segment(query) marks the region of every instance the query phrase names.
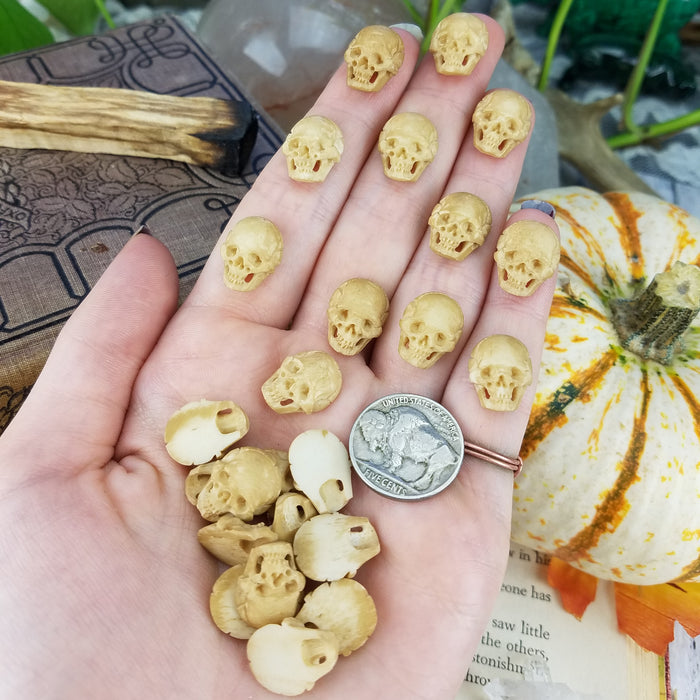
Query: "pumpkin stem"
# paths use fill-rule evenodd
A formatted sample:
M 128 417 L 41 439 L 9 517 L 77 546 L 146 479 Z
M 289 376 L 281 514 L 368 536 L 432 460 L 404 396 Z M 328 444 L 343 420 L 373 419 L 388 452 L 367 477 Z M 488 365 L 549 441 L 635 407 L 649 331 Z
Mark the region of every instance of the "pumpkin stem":
M 684 333 L 700 310 L 700 267 L 678 261 L 670 269 L 655 276 L 651 283 L 641 294 L 630 300 L 617 299 L 612 302 L 613 321 L 622 346 L 644 359 L 650 359 L 668 365 L 675 354 L 681 350 Z

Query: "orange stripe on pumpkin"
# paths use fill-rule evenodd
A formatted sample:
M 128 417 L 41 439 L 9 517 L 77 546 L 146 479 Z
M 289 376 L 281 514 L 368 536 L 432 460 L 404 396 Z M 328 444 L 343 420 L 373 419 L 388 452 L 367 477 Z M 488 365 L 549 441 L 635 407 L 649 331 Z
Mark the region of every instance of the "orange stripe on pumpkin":
M 695 416 L 694 425 L 694 432 L 700 441 L 700 402 L 681 378 L 676 374 L 671 374 L 670 377 L 672 381 L 690 408 L 691 416 Z
M 646 427 L 651 391 L 646 370 L 642 370 L 642 380 L 641 384 L 642 402 L 639 414 L 635 418 L 631 433 L 632 437 L 620 465 L 620 471 L 614 485 L 606 494 L 589 524 L 566 543 L 558 547 L 553 554 L 566 561 L 577 561 L 583 559 L 591 559 L 587 552 L 598 544 L 601 537 L 616 530 L 624 519 L 630 507 L 626 497 L 627 490 L 638 480 L 637 473 L 646 442 Z
M 614 210 L 617 216 L 617 220 L 614 224 L 619 233 L 620 244 L 630 265 L 630 270 L 633 280 L 637 281 L 645 278 L 644 267 L 644 259 L 641 245 L 638 221 L 643 213 L 634 207 L 628 194 L 612 192 L 602 195 Z
M 535 405 L 532 410 L 520 452 L 520 456 L 524 459 L 534 451 L 542 440 L 557 427 L 567 423 L 565 411 L 569 404 L 580 399 L 585 399 L 589 393 L 602 383 L 606 374 L 614 365 L 618 357 L 617 353 L 613 350 L 609 350 L 599 359 L 595 359 L 591 366 L 573 373 L 568 381 L 563 384 L 549 397 L 543 403 Z

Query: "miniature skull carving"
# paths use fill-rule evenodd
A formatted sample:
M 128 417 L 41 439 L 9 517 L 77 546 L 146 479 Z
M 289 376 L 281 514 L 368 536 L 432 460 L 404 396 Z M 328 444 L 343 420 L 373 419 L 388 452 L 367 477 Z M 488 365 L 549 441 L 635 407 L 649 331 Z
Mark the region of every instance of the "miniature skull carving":
M 484 22 L 474 15 L 466 13 L 453 13 L 448 15 L 438 23 L 434 31 L 430 45 L 430 50 L 433 55 L 437 72 L 446 75 L 470 75 L 485 53 L 488 46 L 488 31 Z
M 239 221 L 228 231 L 226 239 L 220 250 L 224 263 L 224 281 L 229 288 L 240 291 L 248 291 L 256 288 L 271 274 L 281 261 L 283 246 L 282 236 L 277 228 L 271 221 L 259 216 L 250 216 Z
M 527 137 L 531 124 L 532 112 L 529 102 L 518 93 L 507 89 L 497 89 L 485 95 L 477 105 L 472 118 L 474 129 L 474 144 L 477 149 L 485 154 L 500 158 L 507 156 L 511 151 Z
M 251 626 L 257 628 L 267 624 L 280 623 L 285 617 L 293 617 L 297 612 L 307 579 L 297 568 L 291 542 L 277 541 L 256 546 L 252 548 L 242 574 L 235 582 L 235 595 L 236 606 L 241 619 Z
M 545 280 L 553 275 L 558 266 L 560 254 L 560 243 L 555 233 L 546 225 L 535 221 L 521 220 L 506 227 L 499 238 L 494 256 L 498 269 L 499 284 L 506 292 L 518 296 L 530 296 Z
M 523 343 L 512 336 L 498 334 L 484 338 L 476 345 L 471 354 L 468 367 L 470 379 L 475 386 L 481 405 L 485 408 L 496 411 L 512 411 L 517 408 L 527 387 L 531 384 L 533 376 L 530 358 L 527 349 Z
M 464 259 L 483 243 L 490 230 L 492 219 L 491 211 L 486 203 L 475 195 L 463 192 L 454 192 L 443 197 L 434 208 L 429 219 L 430 231 L 430 246 L 433 251 L 444 257 L 459 261 Z
M 273 459 L 261 449 L 253 447 L 241 447 L 230 451 L 220 460 L 214 463 L 210 477 L 198 495 L 196 505 L 203 518 L 213 522 L 226 513 L 231 513 L 244 521 L 251 521 L 254 516 L 265 512 L 280 494 L 282 477 Z
M 428 368 L 435 364 L 440 357 L 454 349 L 462 332 L 464 319 L 459 305 L 447 295 L 436 292 L 429 292 L 421 295 L 408 304 L 400 321 L 399 355 L 408 363 L 419 368 Z
M 262 393 L 267 404 L 278 413 L 304 412 L 308 414 L 323 410 L 336 398 L 340 391 L 342 383 L 342 375 L 336 361 L 327 353 L 320 351 L 307 351 L 286 357 L 279 368 L 262 386 Z
M 382 155 L 384 171 L 387 177 L 400 181 L 416 181 L 435 156 L 438 148 L 438 137 L 436 128 L 427 118 L 420 114 L 411 112 L 404 112 L 395 115 L 388 120 L 380 133 L 378 147 Z
M 370 341 L 381 334 L 383 325 L 388 314 L 389 302 L 386 294 L 380 286 L 370 280 L 359 278 L 353 278 L 342 283 L 332 294 L 327 312 L 328 322 L 328 343 L 338 353 L 349 356 L 357 354 L 363 350 Z
M 377 92 L 397 73 L 403 62 L 404 56 L 404 47 L 400 36 L 390 28 L 378 25 L 373 25 L 361 29 L 351 42 L 345 52 L 344 59 L 347 65 L 347 85 L 355 89 L 367 92 Z
M 330 119 L 317 115 L 305 117 L 294 125 L 282 146 L 282 151 L 286 157 L 289 177 L 297 181 L 306 182 L 320 182 L 324 181 L 334 164 L 339 161 L 343 151 L 343 138 L 339 127 Z

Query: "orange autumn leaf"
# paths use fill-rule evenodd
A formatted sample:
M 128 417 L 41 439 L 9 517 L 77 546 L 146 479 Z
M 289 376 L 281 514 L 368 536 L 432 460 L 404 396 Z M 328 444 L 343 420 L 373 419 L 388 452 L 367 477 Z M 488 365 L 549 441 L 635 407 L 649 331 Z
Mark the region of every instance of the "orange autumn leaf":
M 597 579 L 591 575 L 574 568 L 560 558 L 552 557 L 548 569 L 548 584 L 559 592 L 564 609 L 580 620 L 589 604 L 596 598 Z
M 666 653 L 667 647 L 674 637 L 674 622 L 678 621 L 692 637 L 700 635 L 700 583 L 671 583 L 649 586 L 615 583 L 614 587 L 618 625 L 619 629 L 630 637 L 641 647 L 661 655 Z

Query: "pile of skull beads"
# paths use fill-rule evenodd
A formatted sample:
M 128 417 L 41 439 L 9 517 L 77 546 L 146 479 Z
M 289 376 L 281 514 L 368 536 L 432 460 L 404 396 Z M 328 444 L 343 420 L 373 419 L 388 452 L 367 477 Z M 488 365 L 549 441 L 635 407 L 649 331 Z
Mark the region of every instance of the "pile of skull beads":
M 166 430 L 166 444 L 171 457 L 182 464 L 195 465 L 186 479 L 186 495 L 209 523 L 197 533 L 201 544 L 228 567 L 215 582 L 211 597 L 211 616 L 222 632 L 247 640 L 252 673 L 266 689 L 285 695 L 302 694 L 333 667 L 339 654 L 346 655 L 363 645 L 376 626 L 376 611 L 369 593 L 352 578 L 359 565 L 379 552 L 379 538 L 367 518 L 352 518 L 339 512 L 352 494 L 349 457 L 343 443 L 326 430 L 311 430 L 296 437 L 287 452 L 250 447 L 232 447 L 249 429 L 246 415 L 234 402 L 198 401 L 183 407 L 171 417 Z M 260 389 L 267 404 L 277 413 L 320 412 L 334 401 L 343 386 L 340 367 L 329 351 L 315 349 L 287 357 Z M 459 303 L 439 291 L 427 291 L 409 302 L 400 320 L 399 356 L 415 367 L 427 369 L 457 346 L 465 321 Z M 557 268 L 560 244 L 548 226 L 527 220 L 507 226 L 499 236 L 494 256 L 500 286 L 509 294 L 529 297 Z M 514 411 L 533 375 L 525 344 L 510 335 L 498 334 L 484 338 L 473 348 L 468 373 L 483 407 L 497 411 Z M 390 306 L 384 289 L 370 279 L 352 278 L 341 283 L 329 298 L 327 343 L 332 351 L 345 356 L 356 355 L 381 334 Z M 275 224 L 262 216 L 249 216 L 230 226 L 220 250 L 224 265 L 224 284 L 237 293 L 256 289 L 278 267 L 283 255 L 283 236 Z M 436 204 L 428 221 L 431 249 L 442 257 L 460 262 L 482 245 L 491 231 L 492 217 L 488 204 L 472 193 L 451 191 Z M 386 177 L 403 182 L 417 181 L 438 151 L 438 131 L 425 116 L 411 111 L 393 115 L 382 128 L 377 144 Z M 290 178 L 301 183 L 322 183 L 343 154 L 343 135 L 336 123 L 321 115 L 309 115 L 297 122 L 282 145 Z M 529 135 L 532 114 L 529 103 L 514 91 L 499 89 L 488 92 L 475 108 L 472 118 L 475 148 L 491 157 L 504 158 Z M 345 51 L 348 87 L 369 93 L 379 91 L 401 67 L 405 53 L 401 37 L 388 27 L 370 26 L 360 31 Z M 469 76 L 489 46 L 487 26 L 473 14 L 455 13 L 444 18 L 435 29 L 430 46 L 437 72 L 451 76 Z
M 227 567 L 215 581 L 210 598 L 210 613 L 219 630 L 237 639 L 247 640 L 247 654 L 253 675 L 265 689 L 292 697 L 312 688 L 317 680 L 331 671 L 340 656 L 346 656 L 362 646 L 377 627 L 376 605 L 367 591 L 354 577 L 359 567 L 381 551 L 377 533 L 367 518 L 340 513 L 352 496 L 351 465 L 346 447 L 336 436 L 326 430 L 307 430 L 296 437 L 287 451 L 235 445 L 247 432 L 250 424 L 244 411 L 232 401 L 200 401 L 185 405 L 171 416 L 165 429 L 166 450 L 176 462 L 192 467 L 185 481 L 185 495 L 208 523 L 196 534 L 201 545 Z

